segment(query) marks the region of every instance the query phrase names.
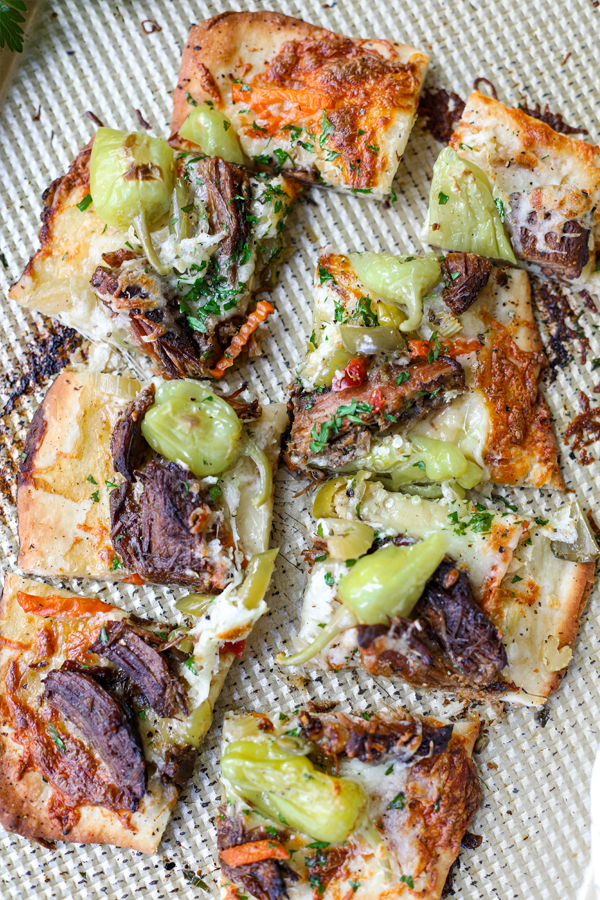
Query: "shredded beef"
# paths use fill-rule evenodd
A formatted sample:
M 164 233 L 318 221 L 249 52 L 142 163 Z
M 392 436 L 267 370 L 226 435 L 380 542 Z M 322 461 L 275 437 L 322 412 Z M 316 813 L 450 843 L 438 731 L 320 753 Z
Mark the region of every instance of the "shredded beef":
M 436 90 L 428 88 L 423 91 L 420 101 L 418 112 L 421 122 L 421 126 L 433 136 L 435 140 L 445 144 L 449 142 L 456 124 L 460 119 L 466 104 L 456 93 L 441 88 Z
M 443 752 L 449 744 L 453 729 L 452 725 L 435 727 L 420 719 L 409 716 L 374 714 L 368 720 L 342 713 L 328 715 L 314 716 L 303 710 L 298 716 L 306 738 L 319 746 L 325 754 L 358 759 L 366 763 L 378 764 L 390 759 L 396 759 L 404 763 L 419 758 Z
M 142 458 L 147 445 L 141 433 L 141 427 L 144 416 L 154 400 L 155 392 L 154 384 L 150 384 L 128 405 L 116 425 L 111 438 L 111 452 L 114 469 L 121 474 L 130 482 L 135 481 L 134 469 L 139 468 L 142 463 Z
M 230 867 L 220 858 L 222 875 L 235 886 L 243 888 L 259 900 L 283 900 L 288 897 L 286 882 L 293 883 L 298 881 L 298 874 L 283 861 L 271 859 L 242 866 Z M 226 816 L 226 807 L 221 807 L 216 819 L 217 835 L 217 845 L 219 853 L 227 849 L 255 841 L 273 839 L 281 841 L 286 836 L 280 832 L 274 835 L 262 827 L 246 829 L 242 814 L 235 817 Z
M 414 612 L 417 617 L 426 621 L 436 641 L 447 655 L 455 668 L 474 684 L 488 685 L 508 662 L 499 630 L 492 624 L 474 598 L 469 578 L 465 572 L 457 568 L 452 560 L 444 560 L 429 580 Z
M 110 493 L 111 527 L 111 539 L 114 550 L 123 564 L 137 573 L 146 580 L 158 583 L 193 585 L 208 593 L 223 590 L 233 578 L 234 572 L 232 561 L 224 545 L 231 543 L 231 537 L 221 521 L 222 515 L 215 511 L 214 501 L 204 483 L 176 464 L 159 457 L 134 474 L 144 489 L 139 496 L 131 483 L 125 482 Z
M 90 652 L 102 656 L 117 665 L 137 687 L 145 697 L 148 703 L 160 717 L 175 717 L 181 712 L 187 716 L 186 690 L 178 677 L 170 668 L 164 656 L 144 639 L 142 630 L 131 627 L 126 620 L 116 622 L 106 622 L 98 638 L 90 648 Z
M 526 103 L 519 104 L 519 108 L 528 115 L 541 121 L 547 124 L 556 131 L 563 134 L 589 134 L 588 130 L 584 128 L 570 126 L 564 120 L 562 114 L 551 111 L 547 102 L 543 111 L 538 101 L 533 107 L 528 107 Z
M 472 253 L 452 252 L 446 255 L 441 264 L 442 273 L 445 284 L 442 294 L 443 299 L 453 315 L 458 316 L 465 312 L 478 298 L 481 291 L 487 285 L 491 271 L 491 262 L 487 259 Z
M 124 703 L 113 696 L 91 677 L 83 673 L 66 670 L 56 670 L 48 673 L 44 681 L 44 700 L 76 726 L 98 754 L 111 775 L 116 787 L 130 797 L 129 809 L 135 809 L 146 791 L 146 769 L 141 742 L 132 711 Z
M 447 558 L 440 565 L 428 582 L 422 595 L 413 612 L 415 618 L 411 620 L 393 616 L 390 625 L 357 625 L 357 638 L 362 664 L 375 675 L 389 676 L 399 674 L 410 683 L 427 687 L 455 688 L 467 692 L 471 689 L 506 690 L 510 685 L 496 681 L 498 673 L 508 664 L 500 633 L 474 599 L 468 576 L 456 567 L 453 561 Z
M 445 403 L 445 393 L 450 390 L 464 391 L 465 387 L 464 371 L 456 360 L 443 356 L 431 363 L 419 361 L 405 367 L 387 363 L 369 372 L 366 379 L 361 385 L 337 391 L 329 389 L 304 392 L 296 386 L 292 387 L 289 408 L 293 419 L 290 437 L 284 456 L 290 469 L 299 469 L 315 478 L 314 458 L 319 457 L 319 470 L 323 473 L 360 458 L 370 450 L 371 432 L 384 432 L 397 425 L 402 425 L 416 420 Z M 398 382 L 406 373 L 410 374 L 408 380 Z
M 163 783 L 172 783 L 179 787 L 183 788 L 192 776 L 197 755 L 197 750 L 194 746 L 187 744 L 179 744 L 168 748 L 166 752 L 164 761 L 159 764 L 159 772 L 160 778 Z

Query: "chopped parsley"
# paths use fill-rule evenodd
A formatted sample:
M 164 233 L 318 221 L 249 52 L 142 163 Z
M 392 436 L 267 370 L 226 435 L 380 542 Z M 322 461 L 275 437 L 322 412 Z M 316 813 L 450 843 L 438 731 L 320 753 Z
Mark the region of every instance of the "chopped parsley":
M 188 103 L 194 107 L 197 107 L 198 105 L 197 101 L 193 98 L 190 92 L 186 92 L 186 99 Z
M 111 565 L 110 570 L 111 571 L 115 571 L 121 568 L 122 566 L 121 562 L 117 556 L 115 556 Z
M 205 890 L 209 889 L 207 884 L 198 876 L 190 869 L 183 869 L 182 874 L 183 878 L 190 884 L 195 887 L 199 887 Z
M 106 480 L 105 481 L 105 485 L 110 488 L 118 488 L 118 486 L 116 483 Z
M 90 474 L 87 478 L 87 481 L 95 485 L 99 484 L 98 483 L 93 476 L 93 475 Z
M 534 519 L 534 520 L 536 524 L 543 527 L 543 526 L 547 525 L 549 521 L 548 519 L 537 516 Z
M 198 674 L 194 664 L 194 658 L 195 657 L 191 656 L 186 659 L 185 664 L 186 667 L 192 674 L 197 676 Z
M 396 381 L 396 385 L 400 385 L 406 382 L 410 379 L 410 373 L 408 372 L 403 372 L 397 377 Z
M 48 724 L 48 730 L 54 743 L 58 749 L 61 754 L 66 754 L 66 748 L 65 744 L 54 725 Z
M 217 483 L 209 487 L 209 492 L 214 501 L 215 500 L 222 495 L 222 488 Z
M 144 709 L 140 709 L 142 710 L 139 710 L 138 715 L 141 720 L 146 720 L 146 712 Z
M 348 882 L 352 888 L 352 889 L 355 894 L 360 885 L 360 882 L 356 881 L 349 880 Z
M 507 499 L 500 495 L 492 494 L 492 499 L 496 501 L 502 502 L 507 508 L 514 512 L 517 512 L 517 506 L 510 503 Z
M 379 146 L 375 145 L 366 144 L 366 149 L 368 149 L 374 156 L 378 155 L 380 149 Z
M 494 201 L 494 202 L 499 214 L 501 222 L 504 223 L 505 219 L 505 212 L 504 205 L 501 199 L 497 198 Z
M 319 261 L 318 268 L 318 272 L 319 278 L 321 285 L 327 281 L 331 280 L 335 281 L 334 277 Z
M 108 635 L 106 629 L 107 628 L 103 625 L 100 631 L 99 635 L 101 643 L 105 644 L 108 643 Z
M 487 510 L 483 507 L 479 508 L 478 504 L 478 511 L 468 520 L 459 521 L 457 512 L 450 513 L 448 516 L 449 521 L 458 526 L 454 529 L 454 533 L 461 536 L 466 534 L 467 528 L 471 528 L 473 532 L 482 533 L 489 533 L 491 529 L 491 525 L 494 517 L 494 513 Z
M 388 805 L 387 808 L 388 810 L 393 809 L 398 809 L 403 810 L 405 807 L 406 798 L 404 792 L 399 792 Z
M 364 720 L 369 721 L 371 717 L 371 715 L 367 712 L 365 711 L 361 713 L 361 716 Z
M 372 193 L 372 189 L 368 188 L 369 189 L 359 188 L 352 188 L 350 192 L 356 195 L 357 194 L 368 194 Z
M 512 580 L 510 584 L 514 584 L 519 582 L 523 580 L 523 578 L 517 575 L 515 575 Z
M 83 199 L 82 201 L 76 204 L 78 209 L 82 212 L 88 208 L 92 202 L 92 197 L 89 192 Z
M 438 195 L 438 204 L 443 205 L 447 204 L 448 200 L 449 200 L 449 196 L 444 193 L 441 190 Z
M 327 572 L 324 577 L 325 583 L 329 586 L 333 586 L 334 582 L 334 577 L 332 573 L 331 572 Z
M 279 720 L 283 722 L 287 720 L 289 717 L 284 713 L 280 711 L 279 714 Z
M 334 434 L 338 433 L 341 426 L 343 417 L 347 417 L 352 423 L 362 423 L 358 413 L 370 413 L 373 409 L 372 404 L 365 402 L 359 403 L 354 396 L 350 405 L 340 405 L 329 421 L 323 422 L 318 432 L 316 423 L 312 428 L 311 433 L 312 440 L 309 445 L 312 453 L 319 454 L 324 450 L 330 437 Z
M 424 460 L 420 460 L 412 464 L 413 467 L 417 467 L 421 469 L 421 470 L 425 472 L 426 470 L 426 466 Z
M 327 111 L 323 110 L 322 117 L 322 124 L 321 122 L 322 131 L 319 140 L 320 147 L 323 148 L 326 141 L 335 131 L 335 127 L 327 118 L 326 112 Z
M 414 889 L 414 882 L 412 876 L 407 876 L 403 875 L 400 877 L 400 881 L 406 883 L 407 885 L 411 890 Z
M 386 769 L 385 774 L 386 776 L 392 774 L 394 769 L 394 765 L 393 763 Z
M 93 492 L 91 496 L 92 501 L 96 503 L 100 501 L 99 491 L 98 490 L 94 492 Z
M 276 828 L 272 826 L 265 826 L 265 829 L 269 835 L 276 837 L 278 833 Z
M 362 317 L 364 325 L 367 327 L 376 326 L 378 323 L 378 318 L 376 313 L 371 309 L 371 298 L 367 296 L 363 296 L 358 300 L 354 315 L 356 317 Z
M 329 847 L 331 843 L 324 841 L 316 841 L 312 843 L 307 845 L 306 844 L 307 849 L 323 849 Z

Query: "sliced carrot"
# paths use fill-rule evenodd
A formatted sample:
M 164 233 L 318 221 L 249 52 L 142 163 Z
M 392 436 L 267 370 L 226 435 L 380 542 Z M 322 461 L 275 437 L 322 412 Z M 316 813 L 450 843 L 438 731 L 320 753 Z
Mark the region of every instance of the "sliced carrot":
M 262 120 L 261 130 L 272 136 L 283 130 L 287 125 L 291 125 L 301 119 L 309 119 L 315 116 L 321 111 L 331 106 L 330 98 L 325 94 L 315 91 L 304 89 L 289 89 L 254 86 L 249 90 L 242 91 L 242 85 L 233 85 L 232 98 L 235 103 L 243 103 L 251 108 Z M 281 107 L 276 111 L 270 108 L 277 105 Z M 250 130 L 256 132 L 253 126 Z
M 268 315 L 274 312 L 274 307 L 267 301 L 259 301 L 255 311 L 249 315 L 247 321 L 233 338 L 223 357 L 210 372 L 213 377 L 218 378 L 222 377 L 225 372 L 233 363 L 235 359 L 240 353 L 259 324 L 267 319 Z
M 94 615 L 98 613 L 105 613 L 117 608 L 98 600 L 75 597 L 65 597 L 54 594 L 44 597 L 20 591 L 17 594 L 17 601 L 24 612 L 47 618 L 51 616 L 74 618 L 86 615 Z
M 220 856 L 226 865 L 233 868 L 258 862 L 269 859 L 290 859 L 290 854 L 279 841 L 268 839 L 234 846 L 220 852 Z
M 144 580 L 139 574 L 135 573 L 123 579 L 124 584 L 125 583 L 137 585 L 142 585 L 146 584 Z
M 452 357 L 456 357 L 462 355 L 481 349 L 482 345 L 478 339 L 469 339 L 459 338 L 453 341 L 445 340 L 439 341 L 439 346 L 435 341 L 415 340 L 408 340 L 408 347 L 411 358 L 423 357 L 427 357 L 431 351 L 441 350 L 444 354 Z

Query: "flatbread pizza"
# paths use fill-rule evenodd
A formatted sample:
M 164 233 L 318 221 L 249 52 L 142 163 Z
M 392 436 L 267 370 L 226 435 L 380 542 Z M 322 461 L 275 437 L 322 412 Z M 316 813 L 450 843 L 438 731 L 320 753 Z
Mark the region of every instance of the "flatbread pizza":
M 103 341 L 127 355 L 131 366 L 141 373 L 151 372 L 166 378 L 222 376 L 241 351 L 258 353 L 256 329 L 274 308 L 265 299 L 257 301 L 255 295 L 274 276 L 283 245 L 282 236 L 286 217 L 299 191 L 297 184 L 281 175 L 264 176 L 217 156 L 207 157 L 193 141 L 175 155 L 163 139 L 101 128 L 76 158 L 66 175 L 56 179 L 44 194 L 40 247 L 8 294 L 21 305 L 53 317 L 92 340 Z
M 174 100 L 171 143 L 180 147 L 185 125 L 195 104 L 208 104 L 223 113 L 234 128 L 246 158 L 257 166 L 278 170 L 309 182 L 381 198 L 391 194 L 393 180 L 416 116 L 419 96 L 428 61 L 427 54 L 392 39 L 352 39 L 273 11 L 223 13 L 192 27 L 183 54 Z
M 473 250 L 489 257 L 505 259 L 547 276 L 576 285 L 588 285 L 596 290 L 600 284 L 596 270 L 596 252 L 599 245 L 600 207 L 600 149 L 584 141 L 555 131 L 550 125 L 475 90 L 470 96 L 448 146 L 435 163 L 425 237 L 428 242 L 448 250 Z
M 223 802 L 216 819 L 223 898 L 235 900 L 247 895 L 259 899 L 287 896 L 292 900 L 321 896 L 328 900 L 352 896 L 374 899 L 417 896 L 431 900 L 440 898 L 450 868 L 456 859 L 465 834 L 481 800 L 477 771 L 471 757 L 480 726 L 476 717 L 453 724 L 430 717 L 412 716 L 399 707 L 349 713 L 321 713 L 302 709 L 289 716 L 285 714 L 228 714 L 224 721 L 221 762 Z
M 344 254 L 327 251 L 321 253 L 316 267 L 313 324 L 305 360 L 297 369 L 290 390 L 291 433 L 284 456 L 291 469 L 318 480 L 332 473 L 368 469 L 386 478 L 394 487 L 415 485 L 440 493 L 439 482 L 452 477 L 465 489 L 488 481 L 501 484 L 562 489 L 556 442 L 546 401 L 538 382 L 546 360 L 533 314 L 528 274 L 505 266 L 492 266 L 488 259 L 460 251 L 437 257 L 402 257 L 367 252 Z
M 273 482 L 286 417 L 284 404 L 264 404 L 235 395 L 225 399 L 205 382 L 183 380 L 142 384 L 135 379 L 86 371 L 62 371 L 49 389 L 30 426 L 18 481 L 19 565 L 24 572 L 40 576 L 90 577 L 108 580 L 190 585 L 205 595 L 218 593 L 238 580 L 253 555 L 268 550 L 272 516 Z
M 151 854 L 156 851 L 180 792 L 191 778 L 199 747 L 212 721 L 212 710 L 233 659 L 241 654 L 253 624 L 267 608 L 263 597 L 273 568 L 274 553 L 266 554 L 249 569 L 242 587 L 227 591 L 211 604 L 211 615 L 188 602 L 196 617 L 187 627 L 172 628 L 169 624 L 141 619 L 94 597 L 88 598 L 7 573 L 0 605 L 0 821 L 4 828 L 50 847 L 53 840 L 111 844 Z
M 465 501 L 446 486 L 442 500 L 434 500 L 388 491 L 367 472 L 326 481 L 315 498 L 314 512 L 317 524 L 295 655 L 278 655 L 280 665 L 318 666 L 335 670 L 360 667 L 379 677 L 399 677 L 419 687 L 452 691 L 466 697 L 506 700 L 526 705 L 542 705 L 564 678 L 585 604 L 593 585 L 598 546 L 576 500 L 551 519 L 536 515 L 520 516 L 508 499 Z

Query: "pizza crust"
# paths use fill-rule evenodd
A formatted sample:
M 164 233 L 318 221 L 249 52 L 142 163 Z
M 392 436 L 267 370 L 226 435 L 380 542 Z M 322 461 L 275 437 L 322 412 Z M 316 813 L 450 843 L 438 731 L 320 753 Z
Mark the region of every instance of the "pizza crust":
M 416 117 L 419 95 L 429 58 L 414 48 L 394 41 L 348 39 L 298 19 L 269 11 L 253 12 L 226 12 L 192 27 L 183 54 L 177 86 L 174 92 L 171 142 L 179 144 L 178 132 L 191 111 L 190 99 L 196 103 L 211 102 L 230 119 L 246 155 L 251 158 L 277 150 L 289 155 L 283 165 L 298 178 L 342 189 L 354 189 L 380 198 L 390 193 L 393 179 Z M 323 97 L 322 106 L 311 107 L 306 115 L 294 118 L 295 126 L 305 128 L 304 147 L 283 130 L 271 135 L 264 134 L 265 123 L 259 112 L 241 113 L 240 109 L 253 105 L 252 92 L 247 85 L 286 91 L 297 91 Z M 359 105 L 366 110 L 363 141 L 354 127 L 339 123 L 338 139 L 344 142 L 338 144 L 334 133 L 329 144 L 321 148 L 319 139 L 323 111 L 345 110 L 344 116 L 356 114 L 351 103 L 343 103 L 349 90 L 340 88 L 342 83 L 360 91 L 363 77 L 369 96 L 360 95 Z M 328 61 L 321 78 L 312 67 L 310 82 L 302 76 L 286 76 L 286 60 L 267 70 L 279 54 L 291 51 L 292 41 L 300 57 L 309 51 L 303 41 L 311 42 L 311 59 Z M 360 49 L 373 64 L 382 67 L 378 79 L 369 80 L 369 68 L 360 61 Z M 345 42 L 341 56 L 329 61 L 326 49 L 339 40 Z M 340 169 L 340 157 L 356 162 L 357 155 L 361 157 L 361 171 Z M 243 102 L 234 103 L 232 93 L 235 83 L 241 84 Z M 278 101 L 287 112 L 295 101 L 289 93 L 285 101 Z M 385 69 L 390 62 L 399 68 L 394 76 Z M 259 123 L 259 131 L 252 127 L 253 121 Z M 376 149 L 364 152 L 367 144 Z
M 593 213 L 590 261 L 573 283 L 589 283 L 598 288 L 600 281 L 595 272 L 594 250 L 600 250 L 600 149 L 582 140 L 556 132 L 547 124 L 475 90 L 469 97 L 460 121 L 450 140 L 450 146 L 462 157 L 475 163 L 486 173 L 497 195 L 510 211 L 510 195 L 514 192 L 529 192 L 533 189 L 560 186 L 574 192 L 572 197 L 566 196 L 561 199 L 561 204 L 579 204 L 587 194 L 586 209 Z M 576 212 L 573 208 L 567 217 Z
M 388 874 L 379 854 L 363 841 L 347 838 L 352 850 L 327 885 L 323 900 L 341 900 L 348 895 L 350 882 L 360 882 L 360 895 L 367 900 L 386 900 L 414 896 L 407 881 L 400 881 L 398 869 L 406 876 L 414 872 L 414 891 L 423 900 L 439 900 L 450 868 L 458 856 L 462 836 L 481 798 L 477 773 L 471 759 L 475 742 L 480 732 L 480 721 L 475 718 L 454 723 L 452 737 L 447 749 L 441 756 L 447 765 L 443 790 L 434 766 L 433 774 L 417 776 L 419 802 L 411 803 L 398 830 L 388 833 L 388 852 L 392 860 L 393 871 Z M 253 734 L 260 735 L 273 729 L 277 733 L 282 726 L 276 714 L 256 714 L 230 713 L 224 718 L 222 752 L 231 741 L 252 739 Z M 291 900 L 311 900 L 315 887 L 308 882 L 306 868 L 301 864 L 302 852 L 313 839 L 292 831 L 295 852 L 290 866 L 300 873 L 300 881 L 285 883 Z M 436 830 L 428 827 L 426 816 L 435 817 L 435 806 L 444 794 L 451 801 L 444 810 L 444 828 Z M 249 890 L 238 891 L 228 878 L 222 885 L 224 900 L 234 900 Z M 448 724 L 431 716 L 415 717 L 433 726 Z M 234 796 L 232 806 L 227 805 L 227 815 L 234 815 L 239 803 Z M 404 769 L 406 780 L 410 782 L 413 767 L 409 765 Z M 223 799 L 231 799 L 228 789 L 223 784 Z M 371 794 L 371 779 L 365 782 L 366 793 Z M 425 861 L 426 866 L 420 877 L 415 873 Z M 295 720 L 287 719 L 284 728 L 289 729 Z M 394 714 L 394 708 L 384 709 L 379 712 Z M 349 777 L 361 780 L 354 771 Z M 248 808 L 247 801 L 242 801 L 242 808 Z M 400 707 L 397 713 L 406 714 Z
M 135 379 L 108 380 L 109 388 L 103 389 L 105 376 L 83 371 L 63 371 L 52 384 L 32 421 L 25 447 L 26 458 L 19 475 L 17 497 L 19 528 L 19 547 L 18 564 L 25 573 L 42 576 L 91 577 L 112 581 L 126 581 L 135 574 L 123 567 L 111 569 L 115 557 L 110 538 L 109 484 L 118 484 L 123 480 L 113 469 L 110 442 L 113 429 L 128 402 L 136 395 L 141 386 Z M 236 501 L 246 514 L 235 519 L 239 547 L 247 561 L 254 553 L 268 549 L 272 514 L 273 496 L 258 509 L 253 506 L 256 470 L 243 459 L 224 477 L 237 484 Z M 255 440 L 264 450 L 275 470 L 279 453 L 281 435 L 288 422 L 284 404 L 271 404 L 263 406 L 263 416 L 249 425 Z M 117 396 L 110 388 L 114 383 L 121 386 L 122 396 Z M 236 509 L 231 509 L 225 518 L 233 520 Z

